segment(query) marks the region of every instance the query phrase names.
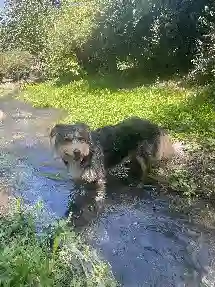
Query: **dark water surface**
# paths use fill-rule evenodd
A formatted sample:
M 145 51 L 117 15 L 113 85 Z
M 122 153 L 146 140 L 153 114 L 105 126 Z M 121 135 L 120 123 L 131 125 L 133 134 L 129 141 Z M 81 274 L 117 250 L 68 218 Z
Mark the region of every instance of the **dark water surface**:
M 187 208 L 182 208 L 184 203 L 173 204 L 172 198 L 176 196 L 166 196 L 158 193 L 152 188 L 143 188 L 131 187 L 117 181 L 110 184 L 108 197 L 105 210 L 85 231 L 86 238 L 99 250 L 103 256 L 112 266 L 114 274 L 123 286 L 133 287 L 140 286 L 161 286 L 165 287 L 172 286 L 215 286 L 215 269 L 214 265 L 215 251 L 215 233 L 213 228 L 215 216 L 214 209 L 202 201 L 195 202 Z M 54 159 L 49 147 L 48 130 L 61 115 L 59 111 L 52 109 L 34 109 L 29 105 L 18 101 L 9 96 L 0 98 L 0 109 L 6 114 L 6 118 L 0 125 L 0 156 L 1 160 L 0 173 L 0 184 L 10 189 L 12 194 L 23 197 L 27 205 L 31 206 L 42 199 L 44 210 L 42 216 L 42 222 L 47 224 L 65 215 L 70 193 L 74 191 L 73 183 L 69 181 L 64 167 L 62 163 Z M 61 179 L 54 178 L 57 173 L 61 174 Z M 189 204 L 185 201 L 185 206 Z

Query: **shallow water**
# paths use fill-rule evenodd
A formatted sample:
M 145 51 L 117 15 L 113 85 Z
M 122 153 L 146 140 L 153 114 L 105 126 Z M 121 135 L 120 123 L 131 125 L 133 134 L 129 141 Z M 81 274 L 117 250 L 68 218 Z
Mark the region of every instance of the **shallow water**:
M 160 194 L 152 188 L 142 188 L 131 187 L 119 181 L 113 181 L 108 188 L 109 194 L 104 212 L 84 231 L 89 242 L 94 245 L 111 264 L 115 275 L 122 285 L 130 287 L 141 286 L 215 286 L 215 269 L 214 265 L 215 245 L 215 233 L 213 227 L 215 213 L 212 207 L 207 207 L 207 202 L 199 201 L 192 205 L 184 212 L 171 208 L 172 197 Z M 42 223 L 47 224 L 65 215 L 70 194 L 75 192 L 73 184 L 67 178 L 64 166 L 61 162 L 54 159 L 49 147 L 48 130 L 61 115 L 59 111 L 52 109 L 35 109 L 10 97 L 2 97 L 0 101 L 0 109 L 5 113 L 6 117 L 0 127 L 1 162 L 0 171 L 0 180 L 1 186 L 6 186 L 14 195 L 23 197 L 26 205 L 31 206 L 39 200 L 43 201 Z M 62 178 L 55 177 L 59 173 Z

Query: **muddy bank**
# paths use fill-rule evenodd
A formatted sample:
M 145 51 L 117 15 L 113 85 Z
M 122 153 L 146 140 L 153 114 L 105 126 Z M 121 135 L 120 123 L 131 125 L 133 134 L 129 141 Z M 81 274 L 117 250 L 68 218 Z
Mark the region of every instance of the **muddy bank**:
M 86 227 L 83 231 L 88 241 L 98 249 L 101 253 L 111 264 L 116 278 L 121 282 L 122 286 L 165 286 L 201 286 L 202 282 L 208 286 L 214 286 L 215 270 L 214 262 L 215 250 L 215 233 L 213 228 L 215 215 L 215 211 L 207 201 L 199 200 L 190 203 L 176 195 L 165 195 L 152 186 L 138 188 L 135 184 L 130 185 L 125 181 L 112 179 L 108 186 L 108 196 L 104 212 L 97 218 L 93 218 L 93 211 L 88 213 L 92 215 L 91 225 Z M 0 97 L 0 108 L 6 116 L 0 124 L 0 183 L 16 197 L 21 196 L 27 206 L 32 207 L 37 201 L 42 201 L 43 207 L 40 218 L 42 224 L 47 225 L 55 220 L 64 216 L 71 195 L 76 193 L 73 183 L 69 181 L 62 163 L 54 159 L 49 147 L 48 130 L 64 114 L 54 109 L 36 109 L 9 96 Z M 87 200 L 83 208 L 89 208 Z

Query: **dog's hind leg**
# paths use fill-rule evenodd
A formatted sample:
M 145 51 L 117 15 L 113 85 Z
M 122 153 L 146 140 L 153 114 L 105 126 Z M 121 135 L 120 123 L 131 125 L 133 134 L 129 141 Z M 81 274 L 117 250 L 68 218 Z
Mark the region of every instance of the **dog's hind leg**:
M 138 180 L 138 182 L 141 176 L 142 178 L 142 168 L 139 162 L 136 157 L 136 153 L 134 153 L 129 156 L 130 162 L 129 160 L 128 166 L 130 170 L 130 175 L 131 173 L 132 180 Z
M 136 159 L 139 164 L 141 168 L 141 181 L 144 183 L 146 180 L 148 174 L 151 168 L 150 169 L 150 165 L 149 163 L 147 164 L 146 160 L 142 157 L 137 155 L 136 158 Z

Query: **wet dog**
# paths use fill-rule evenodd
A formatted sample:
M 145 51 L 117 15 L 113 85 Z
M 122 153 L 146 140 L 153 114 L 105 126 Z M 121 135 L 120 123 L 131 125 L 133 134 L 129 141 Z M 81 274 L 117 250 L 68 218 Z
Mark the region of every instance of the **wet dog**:
M 136 117 L 130 117 L 115 125 L 99 128 L 95 130 L 91 130 L 89 126 L 84 123 L 77 123 L 70 125 L 58 124 L 51 130 L 50 139 L 53 147 L 58 156 L 62 159 L 68 170 L 74 182 L 79 182 L 94 183 L 97 187 L 97 192 L 96 201 L 99 203 L 103 201 L 105 194 L 106 173 L 109 168 L 113 167 L 128 158 L 134 165 L 138 165 L 141 171 L 143 181 L 153 166 L 158 164 L 171 158 L 174 153 L 174 149 L 169 136 L 165 130 L 157 125 L 147 120 Z
M 97 193 L 96 197 L 96 201 L 98 204 L 102 202 L 104 198 L 105 184 L 105 180 L 104 155 L 100 144 L 98 140 L 97 133 L 92 132 L 87 124 L 81 123 L 76 123 L 72 125 L 57 124 L 51 131 L 50 136 L 50 140 L 55 152 L 62 160 L 66 166 L 69 174 L 75 183 L 91 183 L 95 184 Z
M 167 132 L 162 128 L 148 120 L 143 119 L 136 117 L 130 117 L 115 125 L 105 126 L 94 131 L 98 136 L 98 140 L 102 148 L 104 156 L 104 161 L 105 171 L 109 168 L 113 167 L 128 158 L 134 166 L 139 166 L 141 169 L 142 177 L 143 181 L 152 168 L 171 159 L 175 152 L 170 138 Z

